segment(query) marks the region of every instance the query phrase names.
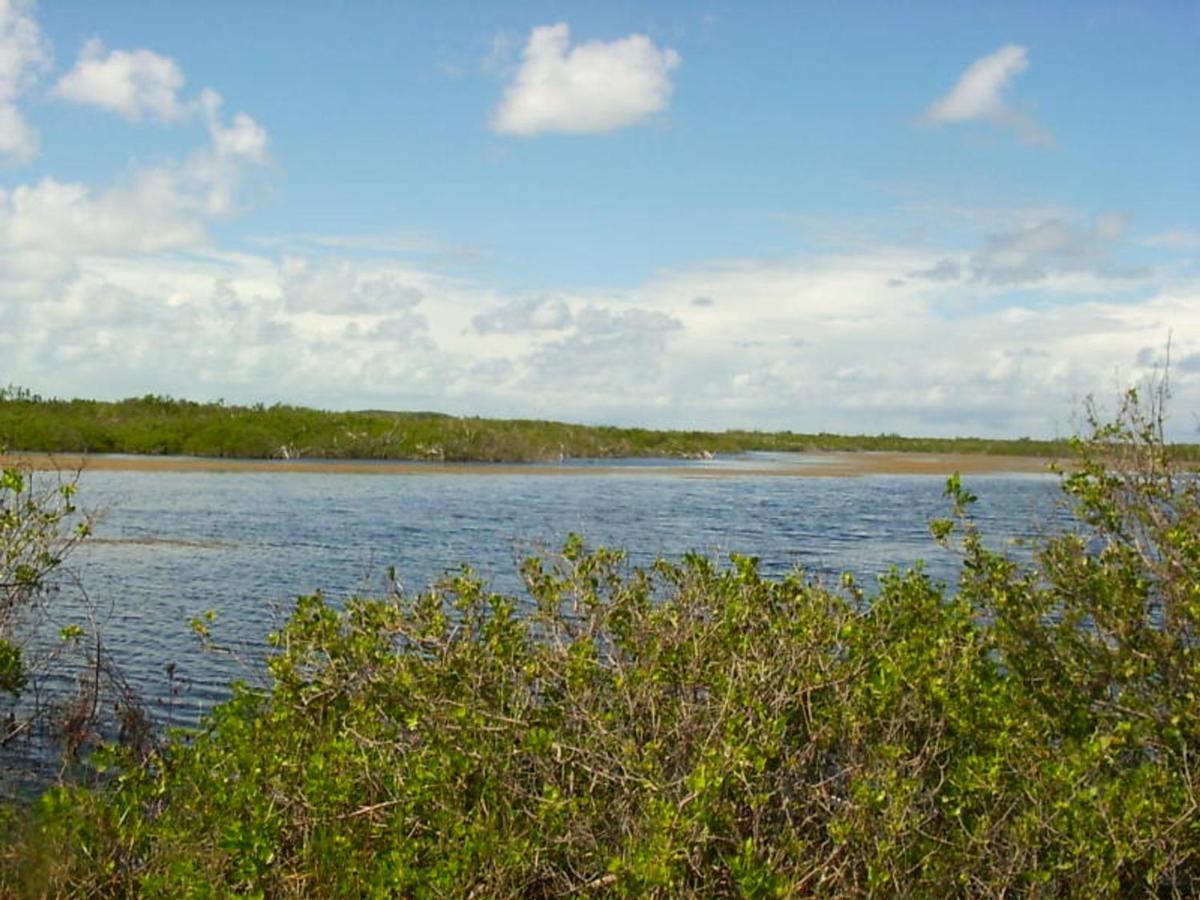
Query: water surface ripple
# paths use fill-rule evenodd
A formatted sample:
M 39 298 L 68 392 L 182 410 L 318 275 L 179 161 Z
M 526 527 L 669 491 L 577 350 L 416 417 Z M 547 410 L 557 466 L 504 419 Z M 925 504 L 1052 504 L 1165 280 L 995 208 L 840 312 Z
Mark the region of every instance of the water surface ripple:
M 186 723 L 227 692 L 229 678 L 248 675 L 226 657 L 202 653 L 186 622 L 208 609 L 219 612 L 215 637 L 256 657 L 264 637 L 299 594 L 321 589 L 335 598 L 381 590 L 386 569 L 393 566 L 406 590 L 417 591 L 467 561 L 498 590 L 520 592 L 517 562 L 530 553 L 556 550 L 569 531 L 583 534 L 589 544 L 626 548 L 635 564 L 694 550 L 721 558 L 736 551 L 759 556 L 766 573 L 779 574 L 801 567 L 832 582 L 843 571 L 855 572 L 871 586 L 877 573 L 924 558 L 932 575 L 948 582 L 956 577 L 955 558 L 932 543 L 927 521 L 946 514 L 942 477 L 907 475 L 812 479 L 729 474 L 719 478 L 692 478 L 671 474 L 578 474 L 570 478 L 535 474 L 362 475 L 330 473 L 96 471 L 82 473 L 80 503 L 101 513 L 94 540 L 82 547 L 70 563 L 103 618 L 107 644 L 158 717 Z M 994 544 L 1025 535 L 1052 513 L 1056 481 L 1046 475 L 973 475 L 966 482 L 980 497 L 976 516 Z M 173 706 L 167 702 L 169 664 L 184 689 Z

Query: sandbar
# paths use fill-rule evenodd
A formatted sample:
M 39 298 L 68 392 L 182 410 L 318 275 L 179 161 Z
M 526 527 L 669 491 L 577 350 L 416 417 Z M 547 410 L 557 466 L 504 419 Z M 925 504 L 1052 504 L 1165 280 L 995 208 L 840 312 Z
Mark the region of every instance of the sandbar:
M 877 475 L 924 475 L 1034 473 L 1046 473 L 1050 462 L 1046 458 L 980 454 L 858 451 L 797 453 L 795 463 L 781 460 L 759 465 L 755 460 L 721 460 L 721 464 L 701 463 L 559 463 L 440 463 L 401 461 L 303 459 L 279 460 L 137 455 L 14 453 L 0 456 L 0 465 L 16 464 L 43 471 L 216 472 L 307 473 L 381 475 L 523 475 L 571 477 L 605 475 L 716 478 L 756 476 L 771 477 L 847 477 Z

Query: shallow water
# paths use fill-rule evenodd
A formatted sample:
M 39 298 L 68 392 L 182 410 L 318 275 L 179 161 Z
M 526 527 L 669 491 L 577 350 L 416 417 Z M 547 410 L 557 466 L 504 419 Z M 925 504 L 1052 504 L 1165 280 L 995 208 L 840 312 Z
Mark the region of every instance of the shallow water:
M 520 592 L 517 564 L 526 554 L 555 551 L 569 532 L 582 533 L 589 544 L 626 548 L 635 564 L 694 550 L 720 558 L 736 551 L 760 556 L 764 571 L 778 575 L 798 567 L 832 582 L 842 571 L 853 571 L 871 585 L 876 573 L 924 559 L 934 577 L 951 582 L 956 574 L 955 558 L 932 543 L 926 523 L 946 513 L 942 477 L 908 476 L 809 479 L 728 475 L 717 479 L 640 473 L 559 476 L 504 474 L 390 475 L 87 471 L 81 476 L 80 503 L 101 512 L 94 538 L 73 556 L 70 565 L 100 615 L 109 650 L 159 717 L 185 723 L 226 693 L 229 678 L 250 675 L 227 657 L 203 653 L 186 623 L 210 608 L 220 615 L 213 636 L 253 659 L 261 650 L 261 640 L 299 594 L 321 589 L 333 597 L 382 590 L 387 567 L 394 567 L 402 586 L 413 592 L 468 562 L 499 591 Z M 1056 494 L 1054 479 L 1039 475 L 972 476 L 967 483 L 980 497 L 976 517 L 995 543 L 1027 535 L 1034 523 L 1048 520 Z M 168 707 L 171 664 L 182 696 Z M 72 606 L 68 589 L 61 600 L 63 611 Z

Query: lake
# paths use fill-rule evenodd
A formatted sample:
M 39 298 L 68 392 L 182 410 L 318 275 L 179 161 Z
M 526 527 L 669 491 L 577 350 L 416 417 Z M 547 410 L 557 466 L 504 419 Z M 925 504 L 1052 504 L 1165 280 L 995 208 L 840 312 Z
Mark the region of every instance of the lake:
M 260 678 L 264 635 L 279 624 L 297 595 L 320 589 L 333 598 L 384 591 L 389 566 L 407 591 L 419 590 L 467 562 L 499 591 L 521 593 L 518 562 L 528 554 L 553 553 L 570 531 L 582 534 L 588 544 L 623 548 L 636 565 L 694 550 L 721 559 L 733 551 L 759 556 L 764 572 L 779 575 L 799 567 L 833 585 L 845 570 L 857 574 L 869 590 L 876 574 L 923 559 L 933 577 L 951 583 L 957 576 L 956 558 L 931 541 L 927 522 L 948 512 L 942 476 L 799 477 L 762 474 L 775 466 L 799 464 L 791 454 L 752 454 L 743 458 L 664 467 L 645 462 L 570 467 L 570 475 L 476 467 L 469 472 L 432 467 L 418 474 L 240 471 L 83 471 L 79 486 L 79 505 L 99 513 L 95 533 L 69 560 L 70 574 L 97 612 L 108 648 L 159 723 L 194 724 L 204 710 L 227 695 L 230 678 Z M 972 475 L 963 480 L 979 497 L 976 518 L 995 546 L 1032 535 L 1053 517 L 1058 491 L 1054 476 L 1025 473 Z M 207 610 L 217 611 L 214 640 L 237 650 L 247 664 L 202 651 L 187 622 Z M 79 612 L 79 591 L 68 584 L 56 600 L 52 634 Z

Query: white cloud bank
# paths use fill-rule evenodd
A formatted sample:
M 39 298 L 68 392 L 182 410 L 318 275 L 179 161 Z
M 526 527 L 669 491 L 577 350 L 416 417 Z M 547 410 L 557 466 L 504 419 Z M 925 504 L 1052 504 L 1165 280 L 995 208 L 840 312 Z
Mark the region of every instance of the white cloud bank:
M 528 137 L 544 133 L 602 133 L 636 124 L 668 107 L 673 89 L 671 74 L 682 61 L 677 51 L 657 48 L 647 36 L 636 34 L 611 42 L 592 41 L 571 46 L 569 27 L 564 23 L 533 28 L 522 54 L 522 59 L 491 119 L 491 128 L 498 133 Z
M 978 121 L 1013 130 L 1023 142 L 1036 146 L 1053 146 L 1054 139 L 1051 133 L 1035 121 L 1031 115 L 1016 107 L 1005 98 L 1005 93 L 1012 81 L 1029 66 L 1026 48 L 1015 44 L 1008 44 L 991 54 L 975 61 L 965 70 L 951 90 L 928 107 L 920 118 L 923 123 L 933 125 Z
M 176 236 L 175 252 L 150 256 L 107 252 L 135 238 L 121 235 L 74 257 L 59 254 L 59 230 L 26 233 L 20 269 L 3 266 L 0 287 L 0 382 L 15 381 L 47 394 L 119 397 L 154 391 L 195 398 L 248 402 L 282 400 L 335 408 L 379 407 L 679 427 L 744 427 L 927 434 L 1058 435 L 1069 433 L 1084 395 L 1113 396 L 1117 384 L 1149 374 L 1171 332 L 1178 436 L 1195 439 L 1189 412 L 1200 407 L 1200 282 L 1158 283 L 1150 276 L 1115 281 L 1079 268 L 1074 256 L 1046 256 L 1038 301 L 1017 286 L 971 276 L 971 254 L 942 247 L 888 247 L 777 260 L 714 263 L 662 274 L 627 291 L 506 292 L 383 257 L 331 258 L 300 246 L 241 256 L 205 250 L 202 237 Z M 954 260 L 959 277 L 909 277 L 937 270 L 944 260 Z M 1078 237 L 1095 233 L 1095 223 L 1071 230 Z M 58 271 L 54 259 L 74 264 Z

